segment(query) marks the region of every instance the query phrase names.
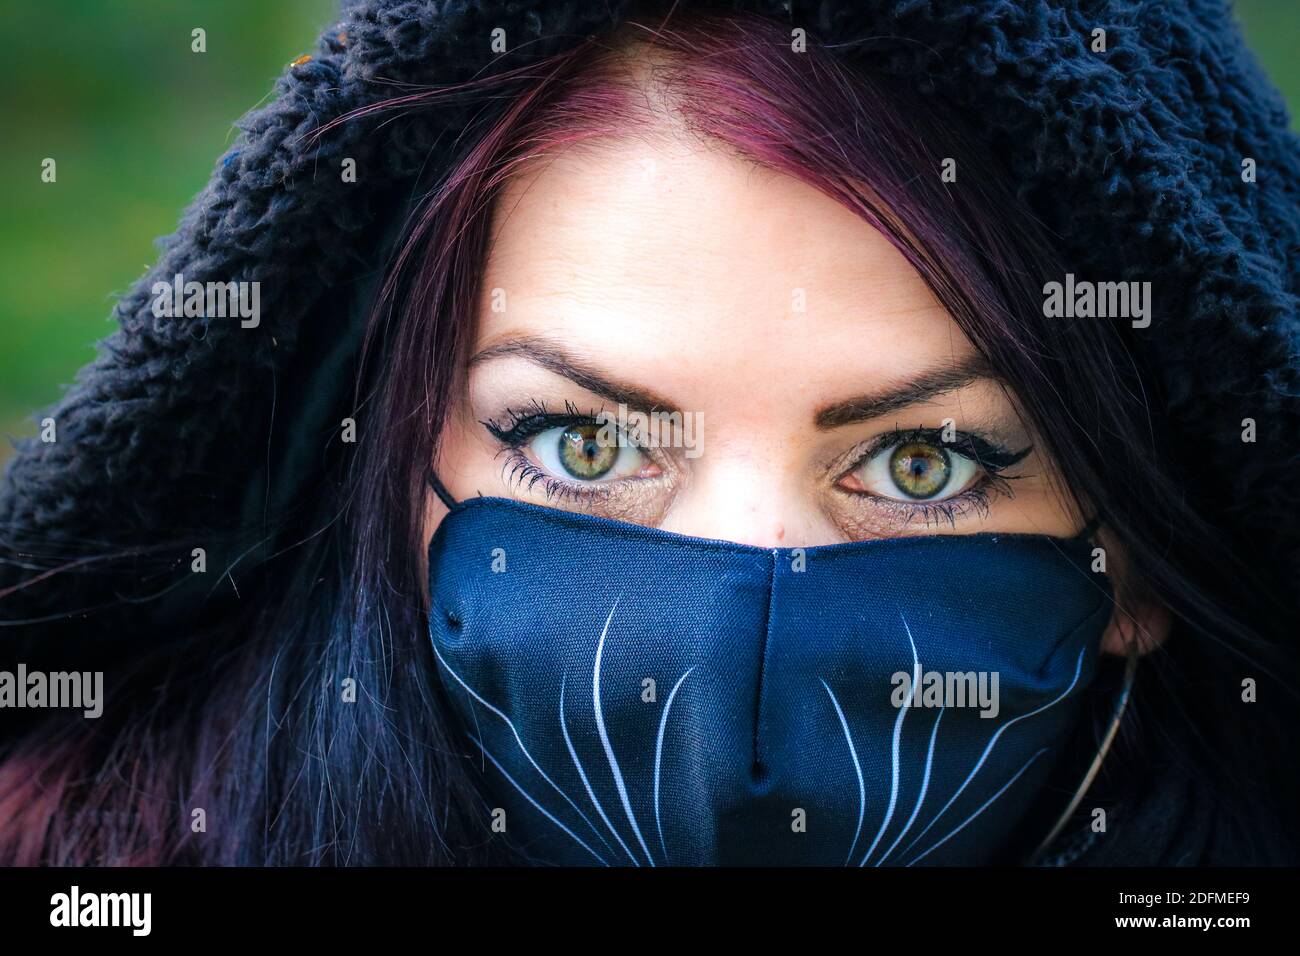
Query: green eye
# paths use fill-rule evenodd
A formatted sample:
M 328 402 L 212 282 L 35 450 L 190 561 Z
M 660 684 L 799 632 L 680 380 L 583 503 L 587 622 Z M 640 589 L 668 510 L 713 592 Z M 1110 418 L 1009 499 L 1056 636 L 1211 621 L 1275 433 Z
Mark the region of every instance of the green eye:
M 598 479 L 610 471 L 619 457 L 618 443 L 606 443 L 599 440 L 602 426 L 595 424 L 578 424 L 565 428 L 560 435 L 558 441 L 559 462 L 572 477 L 587 480 Z
M 961 494 L 979 481 L 983 468 L 974 457 L 960 450 L 951 450 L 937 440 L 918 436 L 900 438 L 897 442 L 874 452 L 839 481 L 845 490 L 890 500 L 908 502 L 946 500 Z
M 890 456 L 889 465 L 890 476 L 895 486 L 909 498 L 918 499 L 929 499 L 940 493 L 950 481 L 952 465 L 948 452 L 944 449 L 925 442 L 911 442 L 897 447 Z

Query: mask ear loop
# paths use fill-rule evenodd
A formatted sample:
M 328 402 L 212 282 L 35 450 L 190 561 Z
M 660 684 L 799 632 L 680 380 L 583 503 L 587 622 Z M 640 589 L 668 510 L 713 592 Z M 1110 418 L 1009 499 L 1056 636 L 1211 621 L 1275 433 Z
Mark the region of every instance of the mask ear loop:
M 1031 862 L 1039 858 L 1053 842 L 1073 815 L 1100 771 L 1103 762 L 1110 750 L 1129 702 L 1139 659 L 1136 644 L 1130 646 L 1126 666 L 1123 686 L 1111 720 L 1099 749 L 1081 783 L 1068 805 L 1051 830 L 1041 842 L 1030 858 Z
M 459 504 L 441 482 L 434 471 L 431 468 L 427 474 L 428 484 L 439 498 L 449 510 L 454 508 Z

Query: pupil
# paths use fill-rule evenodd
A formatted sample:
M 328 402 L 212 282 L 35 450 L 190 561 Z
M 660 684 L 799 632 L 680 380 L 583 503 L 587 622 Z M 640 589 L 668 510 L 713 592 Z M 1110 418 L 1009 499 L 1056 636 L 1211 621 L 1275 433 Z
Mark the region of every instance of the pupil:
M 611 470 L 617 457 L 617 449 L 603 444 L 598 426 L 582 424 L 569 428 L 562 433 L 559 440 L 560 462 L 567 472 L 575 477 L 587 480 L 599 478 Z
M 895 485 L 910 498 L 917 499 L 931 498 L 937 494 L 947 485 L 949 477 L 949 464 L 946 453 L 942 450 L 923 442 L 914 442 L 898 447 L 893 454 L 891 464 Z

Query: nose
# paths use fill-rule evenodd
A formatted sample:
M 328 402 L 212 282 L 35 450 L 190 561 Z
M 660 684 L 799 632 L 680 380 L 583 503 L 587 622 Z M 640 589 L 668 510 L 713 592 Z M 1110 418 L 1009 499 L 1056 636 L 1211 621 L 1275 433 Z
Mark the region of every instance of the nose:
M 817 505 L 814 494 L 788 475 L 762 474 L 738 466 L 728 468 L 714 467 L 678 495 L 660 527 L 676 533 L 765 548 L 808 547 L 839 542 L 842 536 Z

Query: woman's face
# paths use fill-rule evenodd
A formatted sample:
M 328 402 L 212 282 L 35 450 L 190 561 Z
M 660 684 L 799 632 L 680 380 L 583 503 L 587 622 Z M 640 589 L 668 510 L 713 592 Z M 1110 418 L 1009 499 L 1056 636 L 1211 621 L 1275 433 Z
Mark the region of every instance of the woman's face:
M 467 393 L 454 404 L 440 446 L 438 474 L 454 497 L 501 496 L 592 513 L 685 534 L 766 547 L 813 546 L 881 537 L 997 531 L 1069 536 L 1079 531 L 1079 519 L 1052 483 L 1053 467 L 989 368 L 903 256 L 874 228 L 836 202 L 789 176 L 760 169 L 720 148 L 666 134 L 574 146 L 533 166 L 506 189 L 497 206 Z

